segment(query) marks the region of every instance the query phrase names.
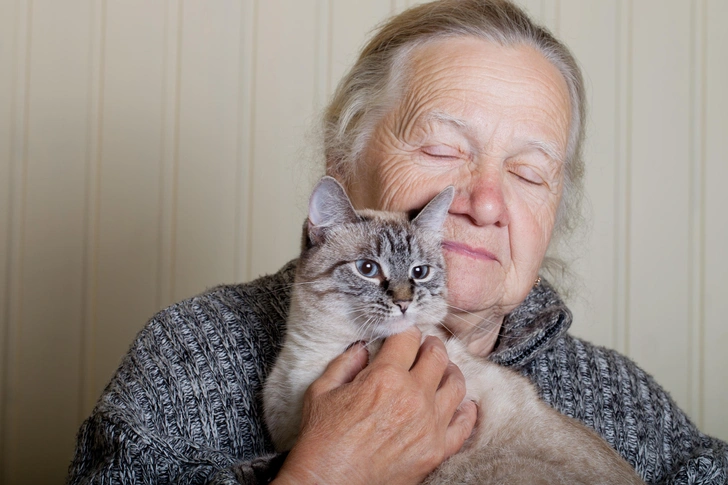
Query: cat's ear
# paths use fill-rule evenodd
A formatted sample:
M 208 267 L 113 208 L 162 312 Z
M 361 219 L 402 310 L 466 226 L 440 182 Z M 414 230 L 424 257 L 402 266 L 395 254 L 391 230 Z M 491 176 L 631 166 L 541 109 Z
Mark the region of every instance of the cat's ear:
M 419 213 L 412 222 L 416 226 L 437 232 L 441 231 L 443 225 L 448 213 L 448 211 L 453 200 L 455 191 L 453 186 L 448 186 L 430 201 Z
M 309 210 L 308 221 L 310 230 L 316 228 L 323 229 L 335 225 L 356 222 L 359 218 L 354 209 L 343 187 L 332 177 L 326 175 L 317 184 L 314 188 L 309 203 Z

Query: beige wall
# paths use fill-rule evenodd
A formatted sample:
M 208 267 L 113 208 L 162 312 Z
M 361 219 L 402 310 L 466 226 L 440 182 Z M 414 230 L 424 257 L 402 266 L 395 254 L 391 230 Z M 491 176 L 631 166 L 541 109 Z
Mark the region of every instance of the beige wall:
M 73 450 L 74 435 L 136 333 L 156 310 L 215 284 L 246 280 L 275 269 L 296 254 L 306 194 L 319 170 L 310 168 L 304 150 L 308 126 L 373 24 L 410 3 L 404 0 L 0 0 L 0 385 L 0 484 L 60 483 Z M 574 267 L 582 277 L 573 304 L 576 334 L 627 353 L 659 380 L 705 431 L 728 440 L 728 387 L 723 376 L 727 359 L 728 269 L 728 169 L 723 148 L 728 130 L 728 4 L 722 0 L 532 0 L 521 2 L 571 46 L 585 69 L 591 106 L 587 161 L 593 230 L 575 245 L 580 258 Z

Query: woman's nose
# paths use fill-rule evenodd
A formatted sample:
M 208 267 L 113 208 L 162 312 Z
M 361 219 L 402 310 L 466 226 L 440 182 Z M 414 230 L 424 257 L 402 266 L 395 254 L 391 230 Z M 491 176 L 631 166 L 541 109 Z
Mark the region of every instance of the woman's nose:
M 450 210 L 451 213 L 464 215 L 471 219 L 472 223 L 478 226 L 493 225 L 506 227 L 509 223 L 509 214 L 505 195 L 503 175 L 497 170 L 492 169 L 481 172 L 473 172 L 469 179 L 456 187 L 456 195 Z

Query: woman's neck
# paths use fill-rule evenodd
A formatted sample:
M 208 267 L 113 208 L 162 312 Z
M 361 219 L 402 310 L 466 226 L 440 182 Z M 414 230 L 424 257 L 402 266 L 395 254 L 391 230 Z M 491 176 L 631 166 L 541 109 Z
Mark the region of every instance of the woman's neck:
M 450 313 L 445 317 L 444 324 L 451 333 L 462 342 L 464 343 L 469 353 L 475 356 L 483 357 L 487 357 L 494 349 L 504 318 L 503 316 L 486 315 L 485 313 L 457 313 Z

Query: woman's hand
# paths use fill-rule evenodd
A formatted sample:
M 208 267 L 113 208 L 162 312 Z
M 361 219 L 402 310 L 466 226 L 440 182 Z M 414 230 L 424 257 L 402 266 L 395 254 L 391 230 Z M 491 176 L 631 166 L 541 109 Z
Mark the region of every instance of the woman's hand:
M 273 483 L 324 483 L 353 485 L 382 483 L 411 484 L 419 483 L 444 460 L 459 450 L 472 431 L 478 413 L 472 401 L 461 402 L 465 395 L 465 380 L 460 370 L 449 360 L 443 343 L 435 337 L 429 337 L 421 344 L 421 332 L 413 328 L 385 340 L 375 359 L 367 366 L 368 355 L 361 344 L 357 344 L 329 364 L 323 375 L 310 386 L 304 399 L 302 429 L 298 440 Z

